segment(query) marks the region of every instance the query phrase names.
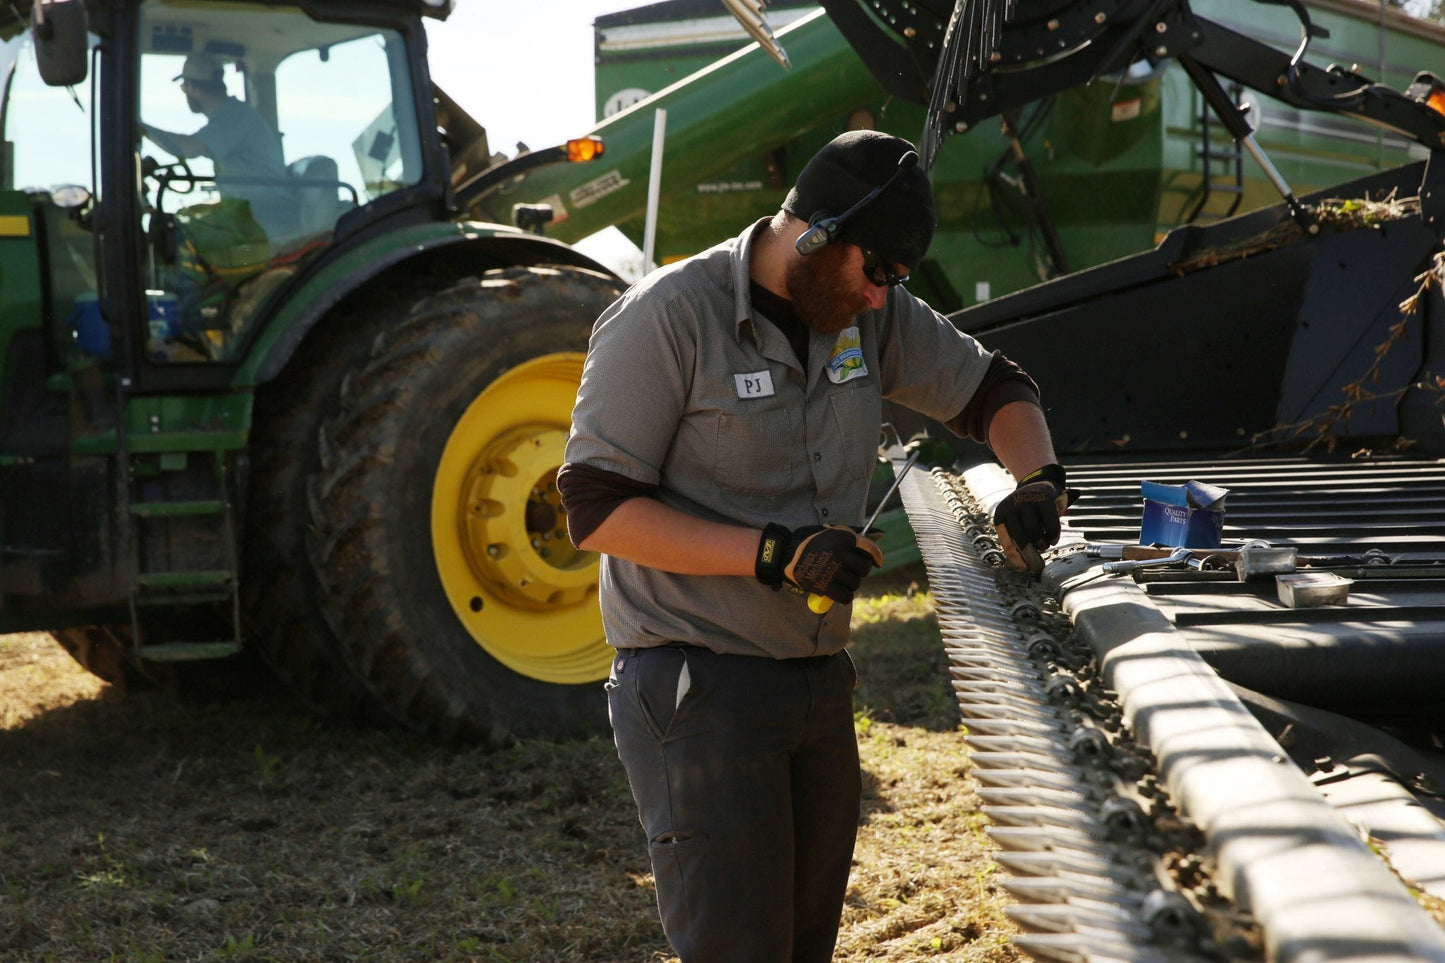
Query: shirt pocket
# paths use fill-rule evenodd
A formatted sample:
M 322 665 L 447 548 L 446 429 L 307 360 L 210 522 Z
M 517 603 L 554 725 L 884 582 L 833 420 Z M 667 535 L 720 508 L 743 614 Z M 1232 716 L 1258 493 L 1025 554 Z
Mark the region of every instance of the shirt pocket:
M 837 426 L 844 458 L 845 469 L 852 478 L 871 477 L 876 465 L 882 406 L 881 391 L 875 378 L 867 378 L 838 388 L 829 393 L 829 401 Z
M 715 483 L 723 490 L 760 495 L 779 495 L 792 490 L 799 482 L 799 466 L 805 445 L 799 440 L 793 412 L 784 407 L 756 408 L 750 407 L 722 411 L 717 414 L 712 476 Z

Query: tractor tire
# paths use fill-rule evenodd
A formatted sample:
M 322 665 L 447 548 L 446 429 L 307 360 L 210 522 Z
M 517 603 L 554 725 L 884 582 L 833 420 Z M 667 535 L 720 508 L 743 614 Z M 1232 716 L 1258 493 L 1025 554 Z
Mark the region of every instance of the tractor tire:
M 54 630 L 49 633 L 68 653 L 77 664 L 99 679 L 113 686 L 126 688 L 138 682 L 135 672 L 128 663 L 128 641 L 107 626 L 83 626 Z
M 336 638 L 349 648 L 356 666 L 398 719 L 447 737 L 499 746 L 517 738 L 565 738 L 605 732 L 607 722 L 602 684 L 610 664 L 597 603 L 598 557 L 571 546 L 555 485 L 593 321 L 621 292 L 616 279 L 577 267 L 538 266 L 495 269 L 421 301 L 374 345 L 371 361 L 343 384 L 336 413 L 320 431 L 321 469 L 312 480 L 311 558 L 325 589 L 321 607 Z
M 308 552 L 305 535 L 310 523 L 308 484 L 320 465 L 316 439 L 325 419 L 334 414 L 334 400 L 346 375 L 368 362 L 373 340 L 420 296 L 402 287 L 388 287 L 339 306 L 302 344 L 280 377 L 258 389 L 254 408 L 252 462 L 247 492 L 242 551 L 242 609 L 247 647 L 255 649 L 286 688 L 312 708 L 325 714 L 365 721 L 383 717 L 377 697 L 359 673 L 315 603 L 321 592 Z

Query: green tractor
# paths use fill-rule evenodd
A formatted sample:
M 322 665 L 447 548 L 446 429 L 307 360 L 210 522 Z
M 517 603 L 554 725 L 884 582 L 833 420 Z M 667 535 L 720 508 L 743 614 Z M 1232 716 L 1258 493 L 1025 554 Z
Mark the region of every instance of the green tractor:
M 516 228 L 461 220 L 469 190 L 568 155 L 563 147 L 541 151 L 467 179 L 490 164 L 484 137 L 429 81 L 423 20 L 450 12 L 421 0 L 303 0 L 262 5 L 214 0 L 55 0 L 20 9 L 4 36 L 4 143 L 0 171 L 0 631 L 50 631 L 86 669 L 109 681 L 174 680 L 189 687 L 236 676 L 257 653 L 289 687 L 324 706 L 382 706 L 393 716 L 444 735 L 486 740 L 592 732 L 606 723 L 597 683 L 609 663 L 595 598 L 596 559 L 572 548 L 554 486 L 591 324 L 624 286 L 610 271 L 564 244 Z M 264 121 L 242 145 L 207 143 L 205 128 L 219 102 Z M 269 163 L 254 160 L 271 138 L 280 143 Z

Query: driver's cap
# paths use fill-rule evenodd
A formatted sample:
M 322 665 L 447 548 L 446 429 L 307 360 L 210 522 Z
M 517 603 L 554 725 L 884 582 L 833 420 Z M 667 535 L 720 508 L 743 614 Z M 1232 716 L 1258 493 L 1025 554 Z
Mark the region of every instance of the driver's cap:
M 185 59 L 181 73 L 174 77 L 173 81 L 191 80 L 217 84 L 223 83 L 223 66 L 220 60 L 212 55 L 202 52 L 189 54 Z

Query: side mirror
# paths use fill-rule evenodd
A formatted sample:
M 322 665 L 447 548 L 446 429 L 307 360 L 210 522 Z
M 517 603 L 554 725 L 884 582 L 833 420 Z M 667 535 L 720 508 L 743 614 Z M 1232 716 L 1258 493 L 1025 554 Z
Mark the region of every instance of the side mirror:
M 35 0 L 32 12 L 34 45 L 38 68 L 42 79 L 49 86 L 73 86 L 85 80 L 88 66 L 88 18 L 83 0 Z

